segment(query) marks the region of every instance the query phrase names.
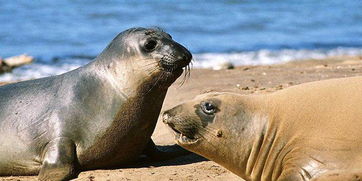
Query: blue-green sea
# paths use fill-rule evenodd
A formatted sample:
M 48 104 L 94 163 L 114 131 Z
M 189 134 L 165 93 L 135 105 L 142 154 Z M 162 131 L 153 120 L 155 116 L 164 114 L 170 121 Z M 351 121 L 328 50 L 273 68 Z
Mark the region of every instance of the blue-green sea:
M 186 0 L 181 1 L 161 0 L 140 0 L 136 1 L 96 0 L 64 0 L 58 1 L 38 0 L 34 1 L 24 0 L 0 0 L 0 57 L 6 57 L 25 53 L 37 58 L 35 63 L 16 69 L 11 73 L 0 75 L 0 81 L 19 80 L 42 77 L 62 73 L 85 64 L 102 51 L 107 45 L 119 32 L 132 27 L 160 27 L 172 35 L 174 39 L 187 47 L 194 55 L 195 62 L 193 67 L 208 68 L 226 61 L 239 65 L 252 64 L 271 64 L 306 58 L 321 58 L 338 55 L 362 55 L 362 0 L 356 0 L 207 0 L 202 1 Z

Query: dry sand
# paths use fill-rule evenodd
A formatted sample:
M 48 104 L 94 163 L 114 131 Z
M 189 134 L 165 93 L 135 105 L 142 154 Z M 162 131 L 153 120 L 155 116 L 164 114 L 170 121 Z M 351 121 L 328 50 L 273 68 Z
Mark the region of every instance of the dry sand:
M 190 99 L 199 94 L 211 91 L 224 91 L 235 92 L 243 94 L 255 94 L 273 92 L 291 86 L 306 82 L 335 78 L 357 76 L 362 75 L 362 57 L 335 57 L 323 60 L 308 60 L 288 63 L 280 65 L 264 66 L 242 66 L 232 70 L 204 70 L 196 69 L 192 70 L 191 76 L 184 85 L 180 86 L 180 78 L 169 90 L 163 108 L 165 110 L 172 107 L 177 104 Z M 188 180 L 226 180 L 231 181 L 242 180 L 235 175 L 213 162 L 205 159 L 194 154 L 181 157 L 166 162 L 154 163 L 145 163 L 136 167 L 110 170 L 99 170 L 82 172 L 76 180 L 86 181 L 127 180 L 139 180 L 156 181 L 171 180 L 175 181 Z M 172 135 L 160 120 L 152 137 L 158 145 L 170 145 L 174 144 Z M 36 180 L 36 176 L 32 177 L 2 177 L 0 180 L 13 180 L 15 181 Z

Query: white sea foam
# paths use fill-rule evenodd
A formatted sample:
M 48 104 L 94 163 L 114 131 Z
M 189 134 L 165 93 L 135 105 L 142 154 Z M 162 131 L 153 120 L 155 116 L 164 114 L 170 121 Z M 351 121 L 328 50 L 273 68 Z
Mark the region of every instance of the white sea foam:
M 201 68 L 215 68 L 222 63 L 229 62 L 235 65 L 264 65 L 269 64 L 284 63 L 290 61 L 296 60 L 311 59 L 321 59 L 334 56 L 340 56 L 344 55 L 353 56 L 362 55 L 362 49 L 358 48 L 335 48 L 337 49 L 325 50 L 320 49 L 310 50 L 294 50 L 288 49 L 275 51 L 269 50 L 250 51 L 235 53 L 214 53 L 196 54 L 195 57 L 194 67 Z
M 66 59 L 53 64 L 43 64 L 35 62 L 35 63 L 23 66 L 15 69 L 11 72 L 0 75 L 0 82 L 3 81 L 16 81 L 32 79 L 40 78 L 54 75 L 58 75 L 77 68 L 87 63 L 89 61 L 82 59 Z
M 362 48 L 335 48 L 337 49 L 324 50 L 320 49 L 310 50 L 294 50 L 288 49 L 275 51 L 269 50 L 249 51 L 234 53 L 210 53 L 194 54 L 194 68 L 215 68 L 224 63 L 229 62 L 235 65 L 264 65 L 269 64 L 282 63 L 294 60 L 309 59 L 320 59 L 333 56 L 340 56 L 344 55 L 355 56 L 362 56 Z M 84 59 L 63 59 L 58 62 L 51 64 L 47 64 L 35 63 L 15 69 L 10 73 L 6 73 L 0 76 L 0 81 L 15 81 L 31 79 L 44 77 L 53 75 L 57 75 L 74 69 L 85 64 L 91 60 Z

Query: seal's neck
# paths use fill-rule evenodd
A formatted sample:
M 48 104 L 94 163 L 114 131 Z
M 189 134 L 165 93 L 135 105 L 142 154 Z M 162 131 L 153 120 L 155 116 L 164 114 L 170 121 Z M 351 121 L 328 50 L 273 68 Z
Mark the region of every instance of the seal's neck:
M 243 133 L 235 134 L 234 140 L 232 141 L 236 147 L 237 151 L 233 150 L 228 154 L 232 156 L 228 161 L 232 162 L 226 164 L 230 166 L 229 169 L 236 174 L 247 180 L 260 180 L 262 173 L 264 169 L 263 165 L 267 162 L 267 158 L 274 141 L 274 132 L 270 131 L 268 125 L 269 118 L 266 114 L 253 113 L 256 115 L 252 115 L 248 121 L 252 122 L 252 125 L 246 127 Z M 237 135 L 241 135 L 245 135 L 241 138 Z M 239 128 L 238 132 L 242 131 Z
M 151 63 L 142 61 L 142 58 L 137 59 L 134 60 L 130 58 L 126 60 L 120 59 L 106 60 L 101 57 L 97 57 L 94 61 L 85 66 L 85 69 L 89 72 L 94 72 L 96 76 L 101 78 L 104 82 L 108 84 L 115 90 L 126 97 L 135 97 L 136 95 L 149 93 L 152 91 L 159 91 L 165 89 L 161 91 L 167 91 L 167 87 L 163 87 L 157 84 L 159 79 L 156 68 L 152 68 L 144 66 Z M 135 89 L 139 90 L 141 92 L 136 92 Z
M 244 110 L 237 113 L 232 112 L 228 118 L 229 120 L 222 121 L 220 126 L 216 122 L 214 126 L 208 128 L 208 130 L 222 130 L 222 136 L 211 136 L 209 132 L 206 137 L 212 141 L 206 141 L 200 142 L 200 145 L 194 147 L 194 151 L 203 156 L 218 163 L 239 176 L 247 180 L 260 180 L 254 178 L 260 178 L 263 171 L 263 163 L 265 163 L 273 143 L 273 133 L 268 124 L 270 117 L 264 112 L 262 107 L 255 102 L 261 102 L 260 99 L 251 98 L 249 97 L 243 97 L 235 102 L 235 105 L 244 105 L 241 107 L 235 107 L 236 110 Z M 248 110 L 246 110 L 246 104 L 248 104 Z
M 283 134 L 278 127 L 276 119 L 279 119 L 273 114 L 268 114 L 262 128 L 258 131 L 256 133 L 250 148 L 250 153 L 247 159 L 246 166 L 244 171 L 245 177 L 252 180 L 271 181 L 275 181 L 280 176 L 282 168 L 281 169 L 283 159 L 287 153 L 285 146 L 285 141 L 282 135 Z
M 209 158 L 222 165 L 234 173 L 247 180 L 253 180 L 272 181 L 280 175 L 281 168 L 280 168 L 283 156 L 286 154 L 284 148 L 284 142 L 283 138 L 278 131 L 278 126 L 273 119 L 278 119 L 268 112 L 269 108 L 269 104 L 266 102 L 267 97 L 261 96 L 248 96 L 241 99 L 244 104 L 248 104 L 248 110 L 236 115 L 237 120 L 224 122 L 222 127 L 230 128 L 230 132 L 225 134 L 225 143 L 220 143 L 220 145 L 224 145 L 206 156 L 210 156 Z
M 270 166 L 271 157 L 272 153 L 271 151 L 274 150 L 276 133 L 275 130 L 271 129 L 269 124 L 265 124 L 261 130 L 257 132 L 256 133 L 251 145 L 250 149 L 250 153 L 248 156 L 245 169 L 245 176 L 250 179 L 255 180 L 271 180 L 270 177 L 269 173 L 265 173 L 266 169 Z

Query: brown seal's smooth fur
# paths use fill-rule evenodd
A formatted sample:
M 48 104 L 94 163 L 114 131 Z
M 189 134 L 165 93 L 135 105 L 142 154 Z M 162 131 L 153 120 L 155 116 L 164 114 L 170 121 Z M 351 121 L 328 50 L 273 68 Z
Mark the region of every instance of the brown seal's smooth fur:
M 198 96 L 193 100 L 185 103 L 165 112 L 163 116 L 164 122 L 170 126 L 176 135 L 176 142 L 183 147 L 218 163 L 248 181 L 287 181 L 330 180 L 359 180 L 362 171 L 362 77 L 352 77 L 313 82 L 294 86 L 274 93 L 263 95 L 243 95 L 228 93 L 210 93 Z

